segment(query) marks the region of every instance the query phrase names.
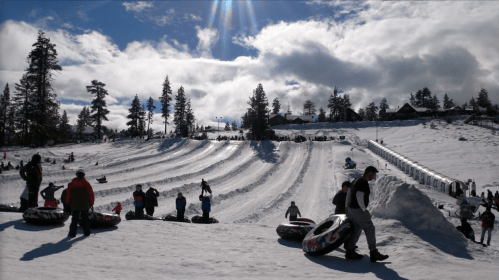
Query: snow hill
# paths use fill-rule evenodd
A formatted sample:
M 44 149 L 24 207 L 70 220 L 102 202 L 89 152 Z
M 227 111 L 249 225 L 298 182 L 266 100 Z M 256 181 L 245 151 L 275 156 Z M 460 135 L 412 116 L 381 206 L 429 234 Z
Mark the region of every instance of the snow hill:
M 67 185 L 73 177 L 76 169 L 83 167 L 95 193 L 95 212 L 110 212 L 119 200 L 123 206 L 123 214 L 132 209 L 132 193 L 137 183 L 142 183 L 144 191 L 153 186 L 160 192 L 154 217 L 175 213 L 175 198 L 180 190 L 187 199 L 186 216 L 200 215 L 200 182 L 203 177 L 213 189 L 212 216 L 219 220 L 219 224 L 206 225 L 153 221 L 123 221 L 115 228 L 93 230 L 90 237 L 84 238 L 80 228 L 76 238 L 67 238 L 69 221 L 62 226 L 35 226 L 24 223 L 20 213 L 0 213 L 0 279 L 162 279 L 287 279 L 292 278 L 305 279 L 336 278 L 345 279 L 497 279 L 499 258 L 499 236 L 493 231 L 491 246 L 483 247 L 464 238 L 455 228 L 461 222 L 448 214 L 457 210 L 456 199 L 421 185 L 366 148 L 365 141 L 378 137 L 390 148 L 443 174 L 464 181 L 470 178 L 475 180 L 478 194 L 489 189 L 494 192 L 499 189 L 497 148 L 499 135 L 491 133 L 497 128 L 464 125 L 461 118 L 450 124 L 434 119 L 435 130 L 422 120 L 384 123 L 378 128 L 375 123 L 288 125 L 276 128 L 277 134 L 291 136 L 302 135 L 312 139 L 316 136 L 335 137 L 334 141 L 279 142 L 222 141 L 177 139 L 155 140 L 125 140 L 108 143 L 70 145 L 36 149 L 9 148 L 4 163 L 10 161 L 16 166 L 21 159 L 26 163 L 37 151 L 44 158 L 56 159 L 57 164 L 43 163 L 43 188 L 50 182 Z M 373 264 L 369 262 L 365 235 L 361 235 L 358 252 L 367 256 L 359 261 L 345 260 L 343 247 L 321 257 L 312 257 L 303 253 L 300 243 L 280 239 L 274 231 L 279 223 L 286 221 L 284 214 L 291 201 L 295 201 L 303 216 L 319 222 L 335 211 L 331 200 L 343 181 L 358 177 L 369 164 L 380 169 L 376 182 L 371 183 L 372 195 L 369 207 L 376 229 L 378 249 L 391 257 L 387 261 Z M 0 204 L 18 205 L 24 183 L 16 170 L 4 172 L 0 177 L 1 191 Z M 342 167 L 346 157 L 351 157 L 357 164 L 358 169 L 346 170 Z M 478 241 L 481 233 L 480 221 L 471 220 Z M 72 151 L 76 161 L 69 164 L 62 163 Z M 109 182 L 101 185 L 95 179 L 104 174 Z

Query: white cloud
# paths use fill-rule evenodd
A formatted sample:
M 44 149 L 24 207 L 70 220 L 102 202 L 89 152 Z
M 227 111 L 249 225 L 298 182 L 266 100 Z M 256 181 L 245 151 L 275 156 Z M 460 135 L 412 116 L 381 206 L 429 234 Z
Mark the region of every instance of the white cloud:
M 220 35 L 217 29 L 213 28 L 207 28 L 203 29 L 196 25 L 197 35 L 199 42 L 196 49 L 201 57 L 208 57 L 206 58 L 212 57 L 212 49 L 213 45 L 217 43 L 220 39 Z
M 125 2 L 124 1 L 123 6 L 125 6 L 126 11 L 143 12 L 144 10 L 148 10 L 154 7 L 154 3 L 152 2 L 139 1 L 137 2 Z

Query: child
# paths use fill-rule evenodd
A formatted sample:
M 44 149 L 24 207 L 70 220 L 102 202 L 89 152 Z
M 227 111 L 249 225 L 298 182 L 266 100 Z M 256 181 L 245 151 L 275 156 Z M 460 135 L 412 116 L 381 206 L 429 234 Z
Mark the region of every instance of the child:
M 290 221 L 296 221 L 297 219 L 297 215 L 300 215 L 301 218 L 301 214 L 297 206 L 295 206 L 295 202 L 293 201 L 292 200 L 291 205 L 288 209 L 285 215 L 285 217 L 286 219 L 288 214 L 290 215 L 289 220 Z
M 122 211 L 122 207 L 120 203 L 121 202 L 117 202 L 117 206 L 111 210 L 113 211 L 118 215 L 120 215 L 121 209 Z
M 204 179 L 202 179 L 201 185 L 202 191 L 201 196 L 203 196 L 203 194 L 206 190 L 206 192 L 211 194 L 212 192 L 210 187 Z
M 41 196 L 45 199 L 44 207 L 52 207 L 56 208 L 58 207 L 58 203 L 54 196 L 54 193 L 59 189 L 63 188 L 65 186 L 56 186 L 52 183 L 49 183 L 49 186 L 40 192 Z

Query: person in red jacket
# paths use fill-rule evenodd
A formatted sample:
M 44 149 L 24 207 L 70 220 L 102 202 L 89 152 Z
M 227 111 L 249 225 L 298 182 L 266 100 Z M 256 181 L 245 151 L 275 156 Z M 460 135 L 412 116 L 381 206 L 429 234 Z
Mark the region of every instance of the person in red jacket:
M 113 211 L 117 214 L 120 215 L 120 213 L 122 209 L 121 203 L 119 202 L 118 201 L 116 207 L 111 210 Z
M 65 201 L 71 208 L 72 214 L 72 218 L 69 231 L 68 237 L 75 237 L 76 235 L 78 220 L 81 215 L 83 229 L 85 237 L 90 235 L 90 229 L 89 210 L 94 204 L 94 195 L 92 187 L 89 183 L 85 178 L 84 170 L 80 169 L 76 171 L 76 176 L 68 186 Z
M 487 205 L 486 207 L 486 211 L 481 214 L 480 218 L 482 221 L 482 231 L 480 243 L 483 244 L 486 231 L 488 234 L 487 245 L 490 246 L 491 236 L 492 231 L 494 227 L 495 216 L 491 211 L 491 207 Z

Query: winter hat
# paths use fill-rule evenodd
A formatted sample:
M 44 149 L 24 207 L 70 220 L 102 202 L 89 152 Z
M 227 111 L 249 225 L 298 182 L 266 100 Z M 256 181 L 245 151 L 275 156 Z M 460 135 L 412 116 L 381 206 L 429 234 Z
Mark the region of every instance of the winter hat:
M 379 171 L 373 166 L 368 166 L 365 170 L 364 174 L 365 173 L 366 174 L 371 172 L 374 173 L 378 173 Z
M 79 178 L 83 178 L 85 175 L 84 170 L 82 168 L 78 168 L 80 169 L 77 169 L 76 174 L 77 177 Z
M 41 156 L 38 154 L 36 154 L 32 156 L 32 160 L 31 161 L 36 164 L 40 163 L 41 161 Z
M 141 184 L 137 184 L 136 187 L 137 191 L 139 189 L 142 189 L 142 185 Z

